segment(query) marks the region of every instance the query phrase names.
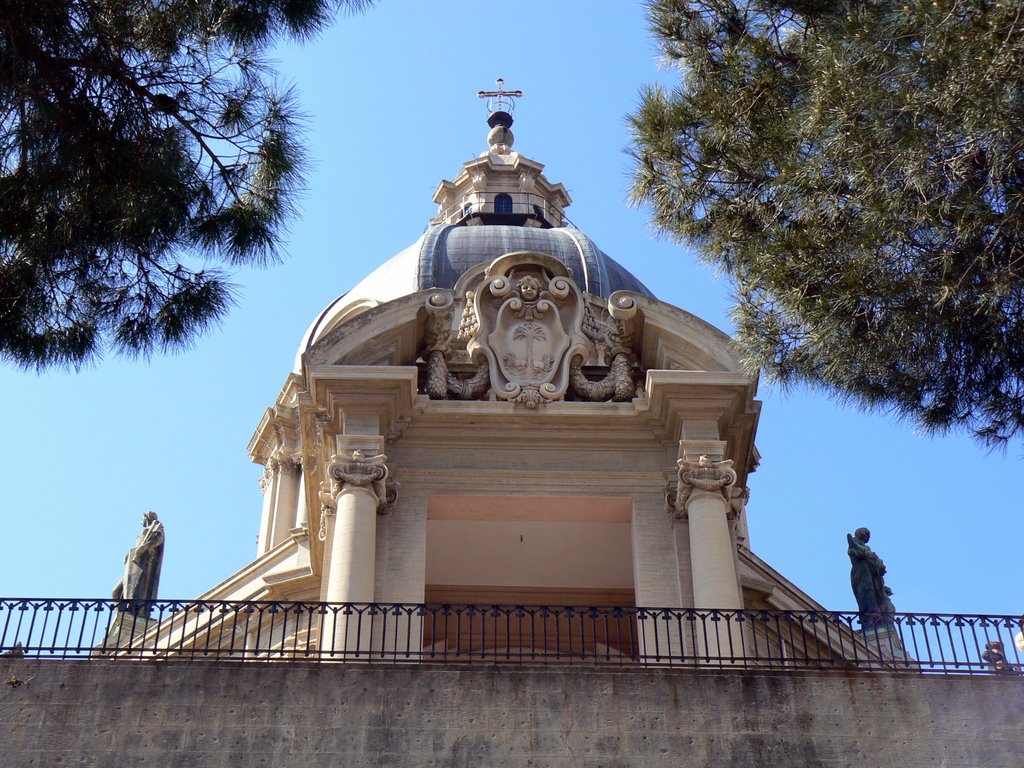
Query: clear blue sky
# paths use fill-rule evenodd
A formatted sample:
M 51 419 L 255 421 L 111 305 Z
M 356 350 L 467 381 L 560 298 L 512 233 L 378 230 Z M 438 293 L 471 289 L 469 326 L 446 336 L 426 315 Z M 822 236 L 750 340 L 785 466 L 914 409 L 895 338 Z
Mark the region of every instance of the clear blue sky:
M 6 406 L 1 457 L 0 594 L 8 596 L 106 596 L 119 577 L 124 553 L 134 540 L 143 511 L 155 510 L 168 528 L 161 597 L 194 598 L 253 558 L 260 511 L 259 469 L 244 452 L 255 427 L 283 383 L 306 325 L 325 304 L 418 237 L 436 208 L 430 199 L 438 180 L 453 177 L 463 162 L 485 149 L 486 111 L 474 95 L 500 76 L 527 93 L 516 109 L 516 149 L 547 166 L 547 178 L 564 183 L 575 200 L 567 214 L 606 251 L 632 270 L 661 298 L 728 330 L 729 284 L 698 265 L 688 249 L 654 237 L 644 211 L 628 209 L 629 162 L 626 120 L 644 83 L 674 78 L 658 68 L 657 51 L 647 31 L 641 3 L 618 0 L 572 0 L 479 4 L 386 0 L 364 16 L 342 20 L 315 42 L 277 52 L 281 76 L 297 84 L 309 120 L 310 182 L 280 266 L 238 273 L 239 301 L 228 320 L 185 353 L 139 362 L 110 356 L 87 371 L 41 375 L 0 368 L 0 387 Z M 763 413 L 757 441 L 763 464 L 750 480 L 751 545 L 754 551 L 830 609 L 853 609 L 845 534 L 862 525 L 872 529 L 872 546 L 886 560 L 897 610 L 978 613 L 1020 613 L 1024 446 L 1017 442 L 1004 454 L 989 454 L 966 437 L 927 438 L 883 415 L 866 415 L 805 390 L 783 395 L 762 384 Z

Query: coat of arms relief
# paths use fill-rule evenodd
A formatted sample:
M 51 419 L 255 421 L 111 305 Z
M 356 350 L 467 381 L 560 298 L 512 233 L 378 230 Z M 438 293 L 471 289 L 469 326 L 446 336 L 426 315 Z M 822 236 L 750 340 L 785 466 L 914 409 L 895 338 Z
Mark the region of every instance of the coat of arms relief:
M 423 354 L 427 361 L 426 393 L 433 399 L 480 399 L 487 395 L 533 408 L 545 403 L 571 398 L 594 401 L 628 401 L 635 395 L 633 341 L 636 304 L 628 295 L 613 295 L 606 308 L 593 305 L 591 298 L 581 292 L 565 266 L 547 255 L 532 253 L 511 253 L 492 262 L 480 276 L 465 287 L 459 299 L 464 305 L 453 341 L 456 296 L 448 291 L 437 291 L 428 298 Z M 460 375 L 449 362 L 460 360 L 470 362 L 470 370 Z M 592 380 L 595 365 L 605 370 L 604 379 Z M 583 369 L 591 369 L 590 379 Z

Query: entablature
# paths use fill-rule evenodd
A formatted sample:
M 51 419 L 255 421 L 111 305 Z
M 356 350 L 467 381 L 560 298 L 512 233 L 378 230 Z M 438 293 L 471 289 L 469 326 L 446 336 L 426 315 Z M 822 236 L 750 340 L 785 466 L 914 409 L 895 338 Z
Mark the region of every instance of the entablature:
M 299 410 L 305 391 L 302 377 L 295 374 L 289 374 L 273 406 L 266 409 L 249 442 L 247 449 L 248 454 L 254 463 L 265 465 L 277 453 L 285 452 L 289 455 L 297 453 L 300 443 Z

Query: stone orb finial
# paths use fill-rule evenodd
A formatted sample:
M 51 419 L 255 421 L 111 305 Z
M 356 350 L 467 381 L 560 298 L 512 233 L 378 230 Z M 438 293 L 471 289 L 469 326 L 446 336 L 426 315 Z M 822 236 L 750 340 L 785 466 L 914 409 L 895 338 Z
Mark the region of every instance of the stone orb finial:
M 510 128 L 499 124 L 493 127 L 489 132 L 487 138 L 490 149 L 499 153 L 504 153 L 509 151 L 513 145 L 514 141 L 514 135 Z

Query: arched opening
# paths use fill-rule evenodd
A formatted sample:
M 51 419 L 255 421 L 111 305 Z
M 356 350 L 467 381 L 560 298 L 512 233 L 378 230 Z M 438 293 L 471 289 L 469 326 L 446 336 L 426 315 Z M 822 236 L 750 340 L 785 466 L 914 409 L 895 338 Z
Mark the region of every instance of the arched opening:
M 513 214 L 513 201 L 511 195 L 504 193 L 498 193 L 494 199 L 494 214 Z

